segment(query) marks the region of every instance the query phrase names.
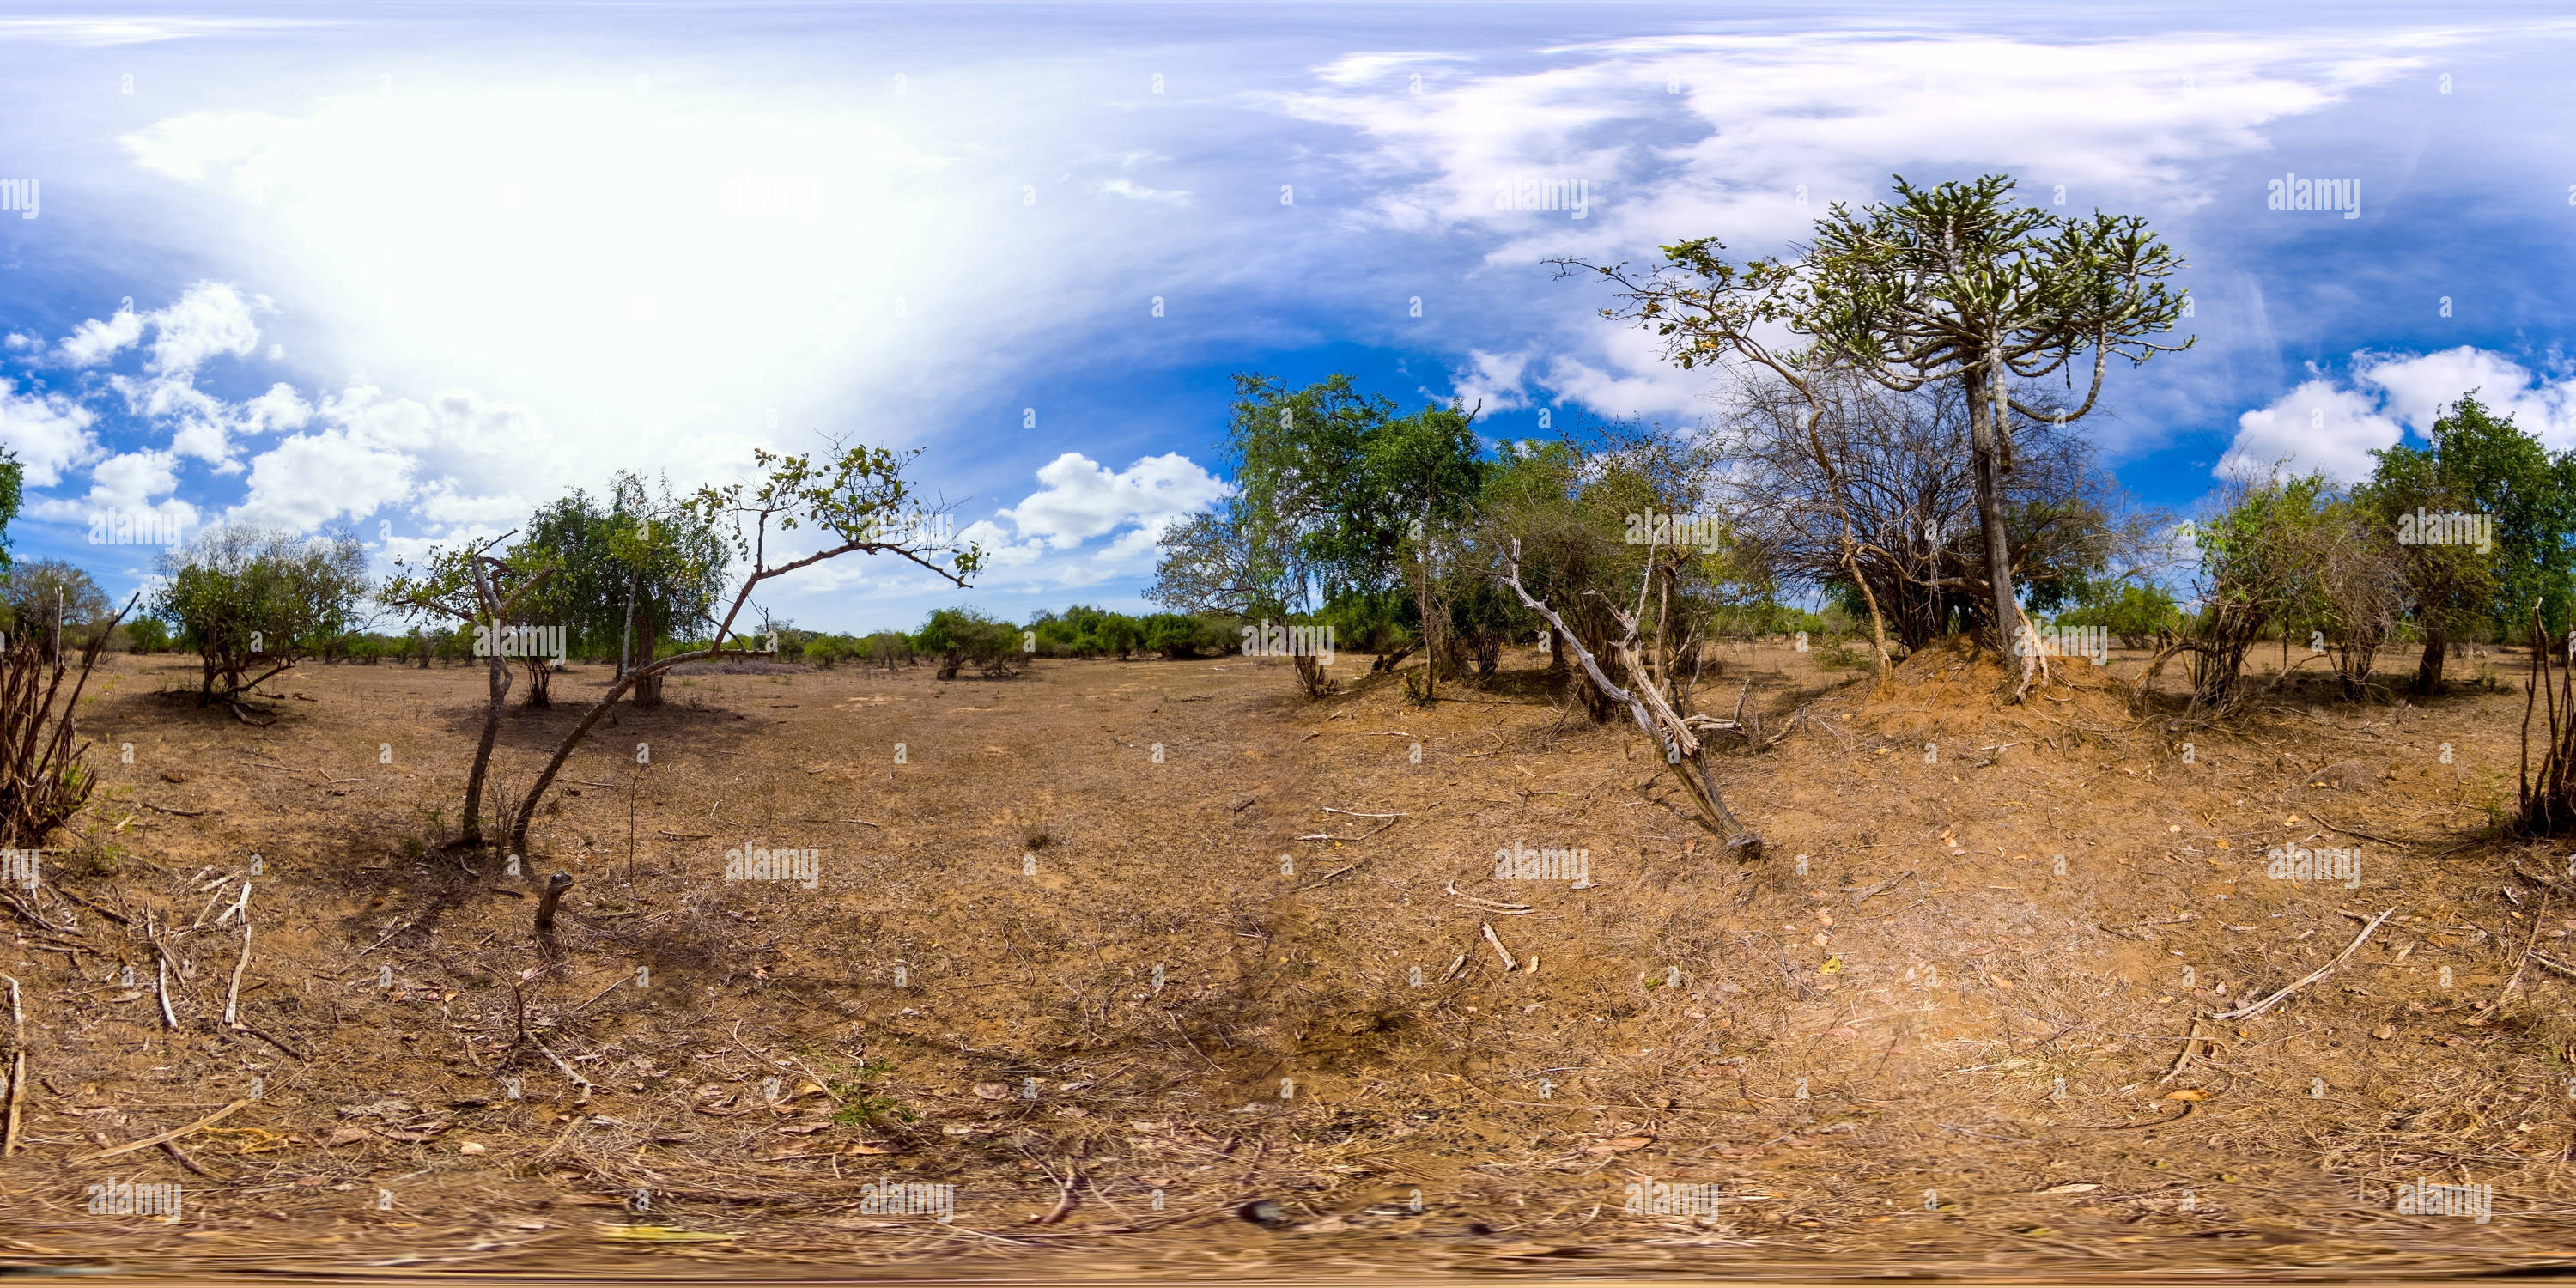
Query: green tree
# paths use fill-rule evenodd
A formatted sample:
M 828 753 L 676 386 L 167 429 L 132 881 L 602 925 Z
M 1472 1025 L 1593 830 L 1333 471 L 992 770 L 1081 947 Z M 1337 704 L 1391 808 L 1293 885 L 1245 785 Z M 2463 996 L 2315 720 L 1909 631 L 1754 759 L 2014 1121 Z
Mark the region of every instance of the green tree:
M 387 582 L 379 599 L 401 615 L 414 618 L 448 618 L 458 623 L 458 632 L 472 631 L 474 655 L 483 659 L 487 674 L 487 700 L 480 736 L 467 779 L 459 845 L 482 844 L 484 794 L 510 679 L 504 644 L 516 627 L 527 624 L 524 609 L 560 569 L 548 550 L 524 543 L 502 554 L 493 554 L 509 534 L 432 550 L 422 569 L 415 573 L 399 557 L 394 563 L 404 570 Z
M 1369 589 L 1385 579 L 1379 563 L 1390 551 L 1411 593 L 1432 661 L 1425 673 L 1422 701 L 1434 701 L 1442 667 L 1458 665 L 1452 645 L 1461 625 L 1481 636 L 1488 619 L 1502 612 L 1498 592 L 1485 593 L 1481 569 L 1468 587 L 1453 587 L 1466 560 L 1461 529 L 1483 484 L 1484 470 L 1472 424 L 1476 414 L 1452 407 L 1430 407 L 1371 427 L 1359 440 L 1362 486 L 1344 501 L 1333 547 L 1341 556 L 1342 588 Z M 1452 622 L 1452 605 L 1463 592 L 1475 605 L 1465 623 Z
M 68 630 L 76 643 L 87 636 L 85 628 L 108 617 L 111 604 L 86 571 L 60 560 L 20 562 L 10 569 L 5 584 L 5 604 L 14 628 L 58 647 Z
M 164 552 L 160 565 L 165 580 L 151 600 L 151 614 L 178 627 L 180 643 L 200 653 L 202 671 L 200 707 L 223 701 L 237 717 L 253 723 L 243 701 L 260 683 L 318 654 L 355 625 L 368 590 L 363 547 L 353 532 L 342 526 L 312 538 L 229 523 L 204 530 L 194 544 Z
M 2184 300 L 2166 282 L 2182 264 L 2137 216 L 2058 217 L 2040 208 L 2010 206 L 2011 178 L 1993 175 L 1921 189 L 1896 177 L 1894 203 L 1871 203 L 1856 213 L 1837 203 L 1793 259 L 1759 258 L 1739 267 L 1722 258 L 1723 242 L 1708 236 L 1663 247 L 1666 263 L 1647 277 L 1569 259 L 1565 265 L 1600 272 L 1620 286 L 1623 304 L 1604 315 L 1636 322 L 1666 339 L 1668 356 L 1686 368 L 1717 361 L 1753 364 L 1787 381 L 1820 408 L 1819 383 L 1829 371 L 1853 371 L 1899 392 L 1953 382 L 1966 400 L 1987 580 L 1989 625 L 2000 645 L 2028 623 L 2014 591 L 2000 477 L 2012 469 L 2014 416 L 2062 425 L 2087 415 L 2097 404 L 2109 360 L 2116 355 L 2136 364 L 2179 347 L 2152 343 L 2183 316 Z M 2017 398 L 2013 383 L 2072 373 L 2089 354 L 2093 368 L 2086 396 L 2072 408 L 2040 397 Z M 1775 351 L 1765 337 L 1782 328 L 1806 344 Z
M 2424 644 L 2415 684 L 2420 693 L 2439 691 L 2449 642 L 2485 624 L 2511 638 L 2538 608 L 2553 631 L 2567 628 L 2576 594 L 2576 450 L 2550 455 L 2537 438 L 2487 409 L 2472 392 L 2436 420 L 2425 448 L 2397 445 L 2377 452 L 2373 477 L 2360 492 L 2391 530 L 2420 514 L 2466 513 L 2492 520 L 2491 550 L 2440 542 L 2404 541 L 2399 558 Z
M 19 511 L 22 499 L 23 467 L 13 452 L 5 447 L 0 447 L 0 574 L 6 574 L 12 566 L 6 530 Z

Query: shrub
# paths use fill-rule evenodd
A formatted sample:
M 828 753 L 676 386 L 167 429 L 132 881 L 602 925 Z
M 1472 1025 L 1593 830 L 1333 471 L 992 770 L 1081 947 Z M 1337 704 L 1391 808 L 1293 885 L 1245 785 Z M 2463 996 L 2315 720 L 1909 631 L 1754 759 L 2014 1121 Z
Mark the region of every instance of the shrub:
M 152 615 L 179 625 L 181 640 L 199 653 L 203 670 L 199 705 L 228 702 L 239 715 L 241 699 L 260 683 L 324 649 L 350 628 L 359 602 L 368 592 L 363 549 L 353 532 L 311 538 L 230 525 L 208 530 L 195 545 L 164 554 L 163 568 L 168 580 L 154 595 Z
M 2180 630 L 2183 620 L 2176 599 L 2159 587 L 2132 585 L 2125 586 L 2116 598 L 2093 598 L 2076 609 L 2056 616 L 2058 625 L 2098 626 L 2119 638 L 2125 648 L 2150 648 L 2160 633 Z
M 937 679 L 954 679 L 965 664 L 973 663 L 984 676 L 1005 676 L 1015 674 L 1020 651 L 1020 631 L 1007 622 L 998 621 L 978 611 L 960 608 L 935 610 L 910 642 L 917 650 L 938 658 Z

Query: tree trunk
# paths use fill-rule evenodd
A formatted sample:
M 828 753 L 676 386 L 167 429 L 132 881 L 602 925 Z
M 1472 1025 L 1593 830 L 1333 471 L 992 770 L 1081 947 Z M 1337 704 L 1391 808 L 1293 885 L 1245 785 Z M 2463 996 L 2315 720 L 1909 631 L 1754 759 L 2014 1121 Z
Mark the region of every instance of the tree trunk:
M 530 708 L 543 709 L 550 707 L 550 661 L 543 657 L 530 656 L 521 658 L 530 682 L 530 689 L 525 705 Z
M 1894 687 L 1884 617 L 1875 593 L 1860 572 L 1855 555 L 1849 544 L 1848 520 L 1846 520 L 1845 568 L 1861 593 L 1870 612 L 1873 630 L 1874 663 L 1873 695 L 1883 697 L 1893 693 Z
M 507 663 L 496 644 L 487 650 L 488 702 L 482 730 L 469 774 L 462 820 L 464 845 L 480 845 L 483 840 L 480 811 L 491 757 L 497 741 L 497 731 L 510 682 Z M 476 571 L 478 596 L 489 606 L 493 597 L 485 585 L 482 568 Z M 494 640 L 498 640 L 500 623 L 494 622 Z
M 1998 458 L 1999 433 L 1991 395 L 1992 373 L 1981 367 L 1964 376 L 1969 405 L 1976 494 L 1984 539 L 1987 571 L 1990 580 L 1992 621 L 1998 646 L 2010 653 L 2016 641 L 2016 629 L 2024 625 L 2012 582 L 1999 481 Z
M 633 689 L 635 706 L 647 709 L 657 708 L 663 704 L 663 674 L 658 672 L 640 677 Z M 658 648 L 659 632 L 651 622 L 646 622 L 641 633 L 641 649 L 631 657 L 628 666 L 629 674 L 642 667 L 650 665 Z
M 2440 623 L 2427 625 L 2424 650 L 2420 659 L 2414 686 L 2416 694 L 2428 696 L 2437 694 L 2442 688 L 2444 667 L 2449 645 L 2448 631 Z

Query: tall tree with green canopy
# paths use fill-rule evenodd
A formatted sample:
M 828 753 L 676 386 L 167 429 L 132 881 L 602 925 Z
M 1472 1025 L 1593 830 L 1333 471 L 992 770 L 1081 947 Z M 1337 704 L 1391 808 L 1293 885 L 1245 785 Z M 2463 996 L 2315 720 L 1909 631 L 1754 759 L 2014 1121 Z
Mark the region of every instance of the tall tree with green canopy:
M 22 499 L 23 467 L 13 452 L 0 446 L 0 574 L 6 574 L 11 566 L 6 530 L 20 508 Z
M 2576 450 L 2552 455 L 2536 438 L 2488 409 L 2473 393 L 2462 397 L 2435 421 L 2423 449 L 2400 444 L 2375 452 L 2375 472 L 2362 494 L 2392 528 L 2409 515 L 2466 512 L 2493 520 L 2492 550 L 2434 542 L 2405 542 L 2401 558 L 2425 646 L 2414 687 L 2422 693 L 2439 691 L 2449 643 L 2485 618 L 2512 639 L 2537 608 L 2553 632 L 2568 626 L 2576 560 Z
M 2012 469 L 2013 416 L 2063 425 L 2095 409 L 2112 356 L 2140 364 L 2155 354 L 2189 347 L 2152 342 L 2184 315 L 2185 300 L 2167 284 L 2182 262 L 2137 216 L 2058 217 L 2041 208 L 2008 205 L 2014 181 L 1990 175 L 1921 189 L 1895 176 L 1895 200 L 1852 211 L 1838 202 L 1792 259 L 1759 258 L 1738 266 L 1722 258 L 1723 242 L 1706 236 L 1663 247 L 1666 262 L 1647 275 L 1568 259 L 1562 265 L 1598 272 L 1618 284 L 1623 303 L 1603 315 L 1636 322 L 1666 339 L 1668 356 L 1686 369 L 1707 362 L 1750 363 L 1773 373 L 1820 406 L 1820 379 L 1829 371 L 1849 369 L 1899 392 L 1955 382 L 1967 401 L 1993 633 L 2006 645 L 2028 621 L 2014 592 L 1999 477 Z M 2089 354 L 2093 371 L 2083 401 L 2072 407 L 2016 396 L 2012 382 L 2072 374 Z M 1776 350 L 1764 337 L 1782 328 L 1805 344 Z M 2026 688 L 2037 658 L 2027 657 L 2022 682 Z
M 1373 426 L 1359 441 L 1360 488 L 1346 496 L 1331 546 L 1343 555 L 1339 567 L 1347 589 L 1367 589 L 1381 577 L 1369 566 L 1394 555 L 1413 594 L 1429 661 L 1422 693 L 1424 702 L 1436 701 L 1438 676 L 1445 665 L 1455 664 L 1449 647 L 1450 609 L 1444 593 L 1461 550 L 1460 530 L 1481 488 L 1484 472 L 1473 427 L 1475 412 L 1435 406 Z
M 1220 612 L 1250 618 L 1309 613 L 1353 595 L 1407 586 L 1427 636 L 1439 634 L 1446 619 L 1436 603 L 1450 571 L 1459 530 L 1481 482 L 1472 411 L 1434 406 L 1401 416 L 1392 400 L 1359 392 L 1348 375 L 1337 374 L 1300 390 L 1272 377 L 1239 373 L 1225 452 L 1236 491 L 1222 505 L 1176 526 L 1164 536 L 1152 599 L 1182 613 Z M 1435 647 L 1433 668 L 1452 662 Z
M 1272 377 L 1238 373 L 1224 454 L 1236 489 L 1220 508 L 1179 527 L 1164 540 L 1165 566 L 1158 569 L 1157 601 L 1180 612 L 1219 611 L 1250 617 L 1303 612 L 1383 570 L 1391 556 L 1369 478 L 1364 444 L 1397 414 L 1392 401 L 1358 392 L 1348 376 L 1337 374 L 1300 390 Z

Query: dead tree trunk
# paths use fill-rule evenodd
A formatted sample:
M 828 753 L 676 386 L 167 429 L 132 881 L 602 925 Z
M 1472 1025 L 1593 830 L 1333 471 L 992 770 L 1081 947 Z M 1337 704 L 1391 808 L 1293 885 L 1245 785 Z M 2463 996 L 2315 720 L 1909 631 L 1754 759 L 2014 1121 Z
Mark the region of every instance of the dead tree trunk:
M 1705 825 L 1724 838 L 1727 850 L 1740 850 L 1748 859 L 1761 857 L 1761 838 L 1744 828 L 1729 811 L 1706 765 L 1706 749 L 1660 691 L 1647 682 L 1647 670 L 1635 647 L 1637 625 L 1634 618 L 1618 613 L 1627 633 L 1613 645 L 1623 669 L 1638 682 L 1633 690 L 1612 682 L 1591 651 L 1575 638 L 1559 614 L 1521 587 L 1515 557 L 1502 580 L 1526 606 L 1546 619 L 1565 641 L 1594 685 L 1607 699 L 1627 705 L 1640 729 L 1665 749 L 1665 761 L 1695 803 Z

